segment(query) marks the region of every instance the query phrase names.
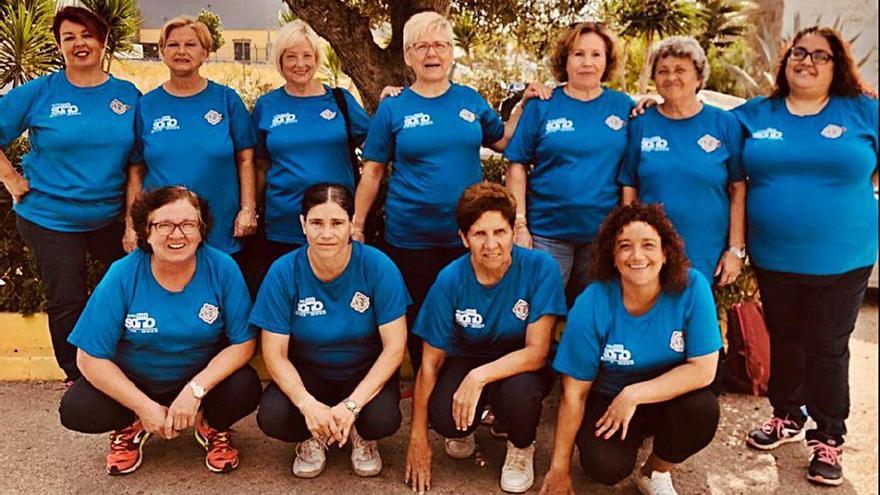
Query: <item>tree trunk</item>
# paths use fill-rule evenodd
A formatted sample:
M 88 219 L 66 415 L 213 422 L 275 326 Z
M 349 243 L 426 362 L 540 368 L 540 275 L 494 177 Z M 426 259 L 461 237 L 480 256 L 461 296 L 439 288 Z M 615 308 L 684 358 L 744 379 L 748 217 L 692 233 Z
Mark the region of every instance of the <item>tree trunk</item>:
M 619 81 L 620 87 L 622 92 L 627 92 L 627 64 L 631 39 L 627 37 L 624 40 L 620 62 L 619 69 Z
M 295 15 L 309 24 L 317 34 L 327 40 L 340 58 L 345 73 L 349 75 L 359 91 L 368 112 L 372 113 L 378 104 L 382 88 L 388 85 L 401 86 L 408 82 L 403 57 L 402 35 L 405 22 L 412 15 L 423 10 L 433 10 L 447 14 L 449 0 L 390 0 L 389 5 L 392 36 L 389 46 L 383 49 L 374 42 L 370 27 L 370 19 L 343 0 L 284 0 Z
M 649 32 L 646 37 L 645 50 L 645 54 L 642 69 L 639 80 L 638 89 L 639 94 L 643 94 L 647 93 L 647 84 L 651 74 L 651 67 L 648 62 L 650 57 L 651 50 L 653 43 L 653 33 Z

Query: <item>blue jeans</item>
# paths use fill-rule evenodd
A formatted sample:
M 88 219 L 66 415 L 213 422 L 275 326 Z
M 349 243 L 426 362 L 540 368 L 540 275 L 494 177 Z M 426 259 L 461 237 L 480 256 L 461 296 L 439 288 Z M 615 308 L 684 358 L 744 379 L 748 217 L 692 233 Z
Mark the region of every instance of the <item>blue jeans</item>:
M 549 238 L 532 234 L 533 248 L 549 253 L 557 262 L 566 287 L 565 290 L 567 302 L 570 307 L 578 295 L 582 292 L 589 282 L 588 274 L 588 268 L 591 258 L 592 243 L 571 241 Z

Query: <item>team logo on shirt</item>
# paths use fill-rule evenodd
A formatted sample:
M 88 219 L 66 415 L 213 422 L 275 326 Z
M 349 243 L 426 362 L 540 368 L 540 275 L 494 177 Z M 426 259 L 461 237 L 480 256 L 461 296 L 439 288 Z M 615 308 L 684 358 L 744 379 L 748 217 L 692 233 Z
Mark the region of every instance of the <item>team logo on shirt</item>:
M 606 344 L 601 359 L 601 361 L 615 364 L 623 366 L 629 366 L 634 364 L 632 357 L 631 351 L 627 350 L 622 344 Z
M 685 346 L 683 331 L 677 330 L 672 332 L 669 345 L 672 350 L 679 353 L 684 352 Z
M 558 132 L 571 132 L 575 130 L 573 121 L 566 118 L 557 118 L 548 121 L 545 125 L 545 134 L 550 134 Z
M 430 115 L 425 113 L 415 113 L 417 114 L 408 115 L 404 117 L 404 123 L 403 128 L 408 129 L 418 127 L 429 126 L 434 125 Z
M 329 109 L 325 109 L 324 111 L 320 113 L 320 116 L 326 120 L 330 120 L 334 119 L 337 114 L 333 111 Z
M 709 134 L 704 134 L 697 142 L 698 144 L 705 152 L 710 153 L 718 149 L 721 145 L 721 141 Z
M 530 307 L 528 302 L 522 299 L 518 299 L 518 300 L 513 307 L 512 311 L 517 318 L 523 321 L 527 319 L 529 315 L 529 311 Z
M 55 103 L 51 105 L 50 114 L 50 118 L 62 117 L 69 116 L 76 116 L 81 115 L 78 106 L 68 102 L 62 103 Z
M 472 112 L 466 109 L 462 109 L 459 114 L 459 117 L 466 121 L 467 122 L 471 123 L 475 121 L 476 119 L 476 115 Z
M 130 109 L 130 105 L 128 105 L 117 99 L 113 99 L 110 103 L 109 107 L 112 111 L 118 115 L 121 115 L 125 113 Z
M 296 311 L 296 315 L 302 317 L 326 315 L 326 311 L 324 308 L 324 303 L 318 300 L 314 297 L 307 297 L 307 298 L 298 300 Z
M 283 125 L 293 124 L 298 122 L 296 114 L 290 113 L 281 113 L 273 116 L 272 121 L 270 128 L 274 128 Z
M 759 130 L 752 133 L 752 137 L 755 139 L 778 140 L 783 140 L 783 133 L 775 128 L 767 128 L 765 129 Z
M 834 124 L 830 124 L 821 130 L 821 134 L 823 137 L 831 139 L 836 139 L 843 135 L 846 131 L 846 128 Z
M 659 136 L 652 136 L 654 137 L 642 138 L 641 141 L 641 152 L 664 152 L 669 151 L 668 141 L 663 138 Z
M 470 328 L 479 329 L 484 328 L 483 317 L 474 309 L 467 309 L 463 310 L 455 310 L 455 319 L 456 323 L 465 328 Z
M 159 132 L 180 130 L 179 124 L 177 119 L 172 117 L 173 116 L 166 115 L 154 120 L 152 124 L 151 134 Z
M 201 320 L 208 324 L 213 324 L 219 315 L 219 308 L 216 306 L 208 303 L 204 303 L 200 310 L 198 315 Z
M 360 313 L 364 313 L 370 306 L 370 298 L 364 294 L 358 291 L 356 291 L 351 301 L 350 306 L 351 308 Z
M 135 333 L 149 334 L 150 333 L 158 333 L 157 323 L 155 318 L 151 317 L 148 312 L 141 312 L 139 313 L 127 314 L 125 320 L 125 326 L 128 331 Z
M 608 116 L 605 120 L 606 125 L 613 130 L 617 131 L 623 128 L 627 123 L 617 115 L 612 114 Z
M 223 119 L 223 115 L 215 110 L 209 110 L 204 116 L 205 120 L 212 125 L 216 125 L 220 123 Z

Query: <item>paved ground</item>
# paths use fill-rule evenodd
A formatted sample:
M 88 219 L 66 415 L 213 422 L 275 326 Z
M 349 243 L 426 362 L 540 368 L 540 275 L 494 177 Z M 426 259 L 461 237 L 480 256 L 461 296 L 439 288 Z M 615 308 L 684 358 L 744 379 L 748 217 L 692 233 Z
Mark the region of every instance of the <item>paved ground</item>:
M 190 434 L 171 441 L 149 441 L 144 464 L 134 475 L 113 479 L 103 473 L 103 458 L 107 444 L 107 436 L 88 436 L 67 431 L 58 424 L 56 408 L 63 389 L 56 383 L 0 383 L 0 494 L 119 494 L 312 493 L 403 494 L 408 492 L 402 482 L 410 402 L 404 400 L 405 422 L 398 434 L 379 443 L 386 467 L 379 477 L 365 481 L 352 473 L 346 453 L 332 450 L 326 471 L 316 480 L 297 480 L 289 472 L 293 447 L 267 438 L 257 430 L 253 414 L 237 426 L 236 442 L 244 457 L 239 471 L 226 475 L 214 475 L 203 469 L 203 453 Z M 681 494 L 830 494 L 841 495 L 878 493 L 878 313 L 876 304 L 863 307 L 851 347 L 852 411 L 845 457 L 846 479 L 841 488 L 832 490 L 812 486 L 804 479 L 807 451 L 804 445 L 788 445 L 772 453 L 760 453 L 744 448 L 742 440 L 746 431 L 766 418 L 770 411 L 765 399 L 736 395 L 723 395 L 721 426 L 712 445 L 677 469 L 674 480 Z M 478 434 L 478 460 L 454 461 L 442 454 L 442 443 L 433 436 L 435 456 L 435 494 L 473 494 L 502 493 L 496 484 L 505 446 L 481 430 Z M 558 390 L 547 400 L 536 453 L 537 487 L 548 466 Z M 573 474 L 578 493 L 638 493 L 630 480 L 611 490 L 588 481 L 578 467 Z

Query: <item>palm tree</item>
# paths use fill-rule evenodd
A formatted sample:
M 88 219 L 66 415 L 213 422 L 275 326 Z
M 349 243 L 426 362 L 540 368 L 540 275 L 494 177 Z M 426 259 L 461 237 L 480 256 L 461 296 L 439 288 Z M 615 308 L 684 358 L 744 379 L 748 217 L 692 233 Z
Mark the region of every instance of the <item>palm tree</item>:
M 734 39 L 744 36 L 748 31 L 747 17 L 755 8 L 755 4 L 747 0 L 703 0 L 698 3 L 697 17 L 702 25 L 701 31 L 697 38 L 701 46 L 707 50 L 712 46 L 722 48 L 730 45 Z
M 345 75 L 342 65 L 342 61 L 330 45 L 329 44 L 324 48 L 323 61 L 319 70 L 322 77 L 327 82 L 333 87 L 338 87 L 340 82 Z
M 51 26 L 56 3 L 52 0 L 0 0 L 0 88 L 10 84 L 14 87 L 60 67 L 61 61 L 52 35 Z
M 470 13 L 463 13 L 456 20 L 453 30 L 458 46 L 465 52 L 465 65 L 469 68 L 473 69 L 473 62 L 472 53 L 475 46 L 478 42 L 478 32 L 473 17 Z
M 142 16 L 135 0 L 80 0 L 83 5 L 103 19 L 109 25 L 109 30 L 104 61 L 104 70 L 108 72 L 116 54 L 130 51 L 133 47 L 134 40 L 138 37 Z

